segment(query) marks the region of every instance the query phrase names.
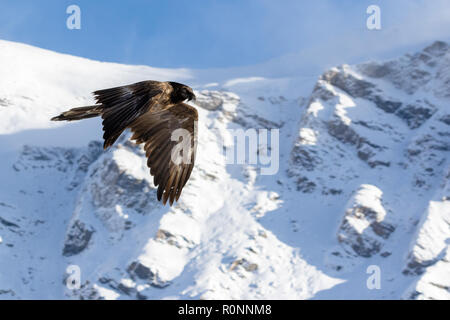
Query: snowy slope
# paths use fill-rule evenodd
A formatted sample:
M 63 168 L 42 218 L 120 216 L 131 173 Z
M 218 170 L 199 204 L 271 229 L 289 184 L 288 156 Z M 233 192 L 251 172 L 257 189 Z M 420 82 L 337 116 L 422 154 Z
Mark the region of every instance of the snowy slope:
M 1 160 L 0 211 L 0 299 L 42 298 L 107 299 L 194 299 L 423 298 L 448 298 L 450 218 L 449 160 L 450 142 L 450 50 L 447 44 L 438 41 L 421 52 L 391 61 L 333 68 L 318 78 L 240 78 L 239 74 L 210 83 L 214 75 L 184 69 L 175 70 L 104 63 L 56 53 L 17 43 L 0 41 L 0 131 Z M 199 149 L 195 168 L 178 204 L 169 209 L 158 202 L 142 149 L 123 137 L 116 146 L 105 152 L 101 148 L 101 124 L 98 118 L 69 124 L 51 122 L 47 119 L 68 108 L 92 103 L 92 90 L 139 81 L 144 79 L 173 80 L 191 84 L 197 92 L 199 117 Z M 280 167 L 277 175 L 261 175 L 259 165 L 231 165 L 226 162 L 222 143 L 230 140 L 230 129 L 280 128 Z M 81 273 L 81 289 L 66 288 L 66 270 L 69 265 L 79 266 Z M 381 289 L 367 289 L 367 266 L 377 265 L 381 271 Z

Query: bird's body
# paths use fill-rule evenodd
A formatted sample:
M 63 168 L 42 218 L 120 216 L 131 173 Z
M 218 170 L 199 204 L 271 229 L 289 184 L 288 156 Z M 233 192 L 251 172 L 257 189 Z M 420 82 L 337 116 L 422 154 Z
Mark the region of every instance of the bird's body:
M 94 91 L 96 105 L 71 109 L 53 118 L 54 121 L 72 121 L 101 116 L 103 120 L 104 140 L 104 150 L 112 145 L 125 129 L 129 128 L 133 133 L 132 140 L 139 144 L 144 142 L 144 148 L 148 159 L 147 163 L 154 178 L 154 183 L 158 188 L 157 194 L 158 200 L 162 199 L 164 204 L 169 200 L 170 205 L 178 199 L 184 186 L 189 178 L 195 161 L 197 135 L 196 130 L 197 112 L 195 108 L 182 102 L 196 97 L 190 87 L 176 82 L 162 82 L 148 80 L 129 85 L 102 90 Z M 180 144 L 179 138 L 181 135 L 184 147 L 178 153 L 174 151 L 176 146 Z M 180 161 L 182 153 L 183 161 Z

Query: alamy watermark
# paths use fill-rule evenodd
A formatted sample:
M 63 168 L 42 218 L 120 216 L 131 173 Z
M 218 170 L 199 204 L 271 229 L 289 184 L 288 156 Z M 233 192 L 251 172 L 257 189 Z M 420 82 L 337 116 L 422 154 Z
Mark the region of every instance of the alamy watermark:
M 368 5 L 366 12 L 369 16 L 366 21 L 366 25 L 369 30 L 380 30 L 381 28 L 381 10 L 379 6 L 377 5 L 370 5 L 369 7 Z
M 66 12 L 69 15 L 66 21 L 66 24 L 67 28 L 71 30 L 76 29 L 81 29 L 81 10 L 79 6 L 77 5 L 71 5 L 67 7 Z
M 377 265 L 371 265 L 367 267 L 366 272 L 366 273 L 370 275 L 367 279 L 366 284 L 367 288 L 370 290 L 378 289 L 377 290 L 381 289 L 381 270 L 379 266 Z
M 240 129 L 228 130 L 231 140 L 229 145 L 225 145 L 224 141 L 220 141 L 222 144 L 222 148 L 225 152 L 226 164 L 235 164 L 240 165 L 244 164 L 259 165 L 261 175 L 275 175 L 279 169 L 279 129 L 255 129 L 251 128 L 246 130 Z
M 81 285 L 81 268 L 77 265 L 69 265 L 66 269 L 67 277 L 65 282 L 66 286 L 69 290 L 76 290 L 80 289 Z
M 279 167 L 279 129 L 257 129 L 251 128 L 249 129 L 228 129 L 225 138 L 229 141 L 221 140 L 218 141 L 219 147 L 223 152 L 227 165 L 242 165 L 246 164 L 259 166 L 261 175 L 274 175 L 278 173 Z M 190 130 L 180 128 L 172 131 L 171 140 L 177 143 L 172 149 L 171 154 L 171 161 L 177 165 L 191 163 L 193 148 L 197 143 Z M 196 132 L 197 125 L 195 123 L 194 132 Z M 221 135 L 216 136 L 221 137 Z

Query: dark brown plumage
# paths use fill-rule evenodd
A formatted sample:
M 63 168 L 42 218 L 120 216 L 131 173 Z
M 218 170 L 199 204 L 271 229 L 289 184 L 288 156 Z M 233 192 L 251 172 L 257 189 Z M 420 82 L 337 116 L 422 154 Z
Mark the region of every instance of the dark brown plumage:
M 195 108 L 184 103 L 182 101 L 196 99 L 191 87 L 174 82 L 142 81 L 134 84 L 102 90 L 94 91 L 96 105 L 71 109 L 50 120 L 57 121 L 72 121 L 101 116 L 103 120 L 104 140 L 104 150 L 112 145 L 125 129 L 129 128 L 133 133 L 132 139 L 138 144 L 144 143 L 144 149 L 148 159 L 147 164 L 154 179 L 154 185 L 158 186 L 157 195 L 158 200 L 162 200 L 165 205 L 168 200 L 170 205 L 180 197 L 182 190 L 190 176 L 194 165 L 197 142 L 196 123 L 199 117 Z M 184 142 L 185 149 L 180 150 L 173 147 L 179 146 Z M 180 134 L 182 138 L 174 141 Z

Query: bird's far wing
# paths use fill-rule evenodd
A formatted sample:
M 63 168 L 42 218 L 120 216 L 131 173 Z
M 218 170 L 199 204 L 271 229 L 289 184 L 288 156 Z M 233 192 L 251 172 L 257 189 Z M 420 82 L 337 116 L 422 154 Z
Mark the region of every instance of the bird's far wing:
M 150 173 L 154 176 L 154 185 L 158 186 L 157 195 L 158 201 L 162 198 L 165 205 L 168 199 L 171 206 L 179 198 L 183 188 L 189 178 L 193 168 L 195 159 L 197 142 L 197 126 L 198 114 L 196 109 L 184 103 L 180 103 L 166 110 L 155 112 L 148 112 L 137 119 L 130 127 L 133 133 L 132 140 L 136 140 L 136 143 L 145 143 L 144 148 L 148 159 L 147 164 L 150 169 Z
M 94 94 L 97 104 L 102 104 L 102 113 L 104 136 L 104 148 L 111 146 L 125 129 L 136 119 L 141 115 L 148 111 L 149 107 L 160 102 L 166 88 L 167 84 L 162 82 L 154 81 L 143 81 L 134 84 L 95 91 Z

